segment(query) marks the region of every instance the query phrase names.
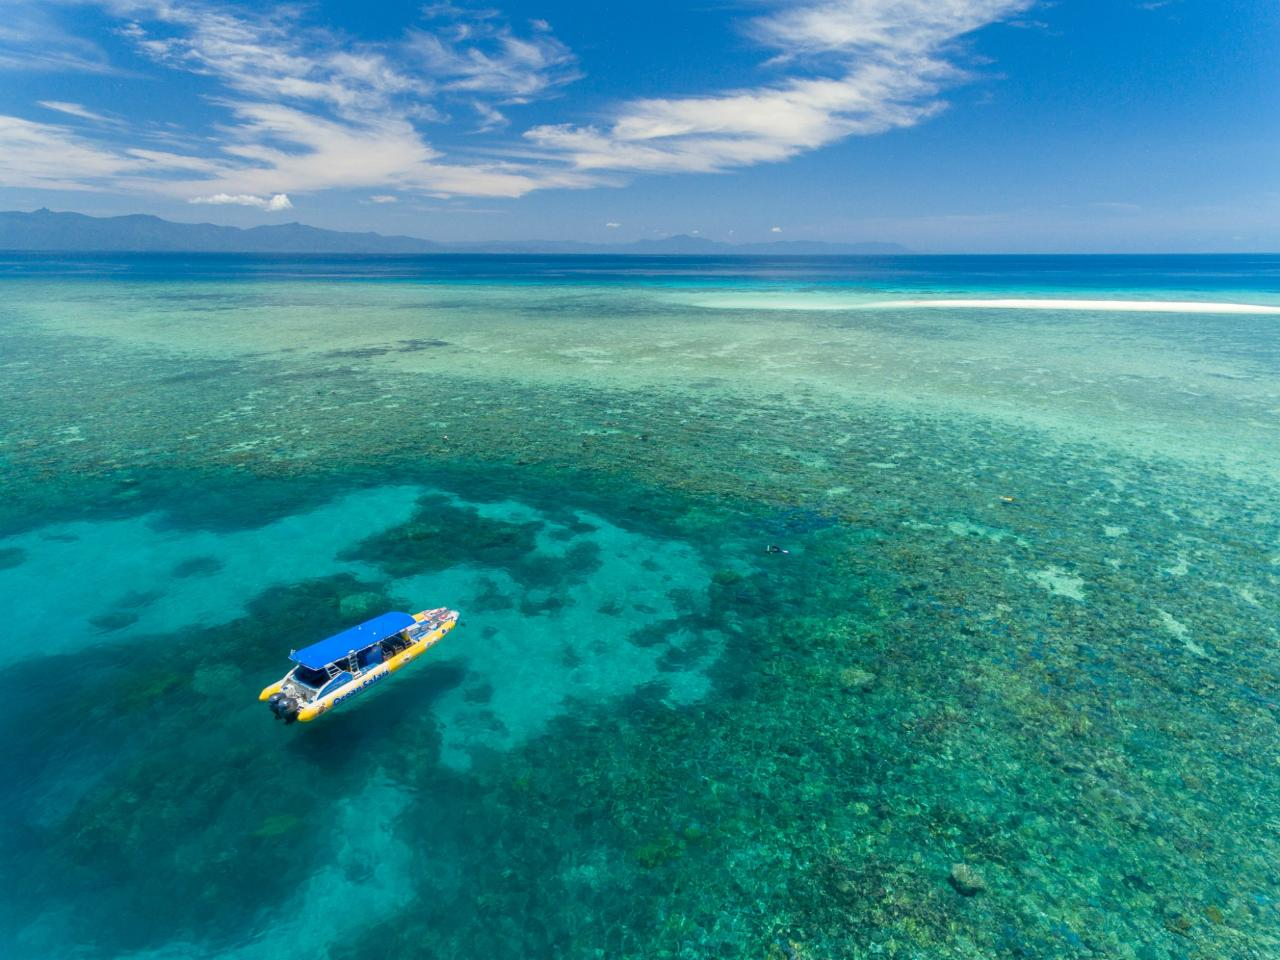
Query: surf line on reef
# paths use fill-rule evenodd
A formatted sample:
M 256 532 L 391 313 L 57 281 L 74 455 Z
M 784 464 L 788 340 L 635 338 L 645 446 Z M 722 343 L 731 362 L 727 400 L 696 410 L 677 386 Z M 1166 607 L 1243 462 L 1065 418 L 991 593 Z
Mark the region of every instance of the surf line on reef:
M 1223 302 L 1185 301 L 1057 299 L 1007 298 L 1003 299 L 916 299 L 883 301 L 861 304 L 862 308 L 889 309 L 914 308 L 953 308 L 1039 310 L 1066 310 L 1120 312 L 1280 315 L 1280 305 L 1263 305 Z

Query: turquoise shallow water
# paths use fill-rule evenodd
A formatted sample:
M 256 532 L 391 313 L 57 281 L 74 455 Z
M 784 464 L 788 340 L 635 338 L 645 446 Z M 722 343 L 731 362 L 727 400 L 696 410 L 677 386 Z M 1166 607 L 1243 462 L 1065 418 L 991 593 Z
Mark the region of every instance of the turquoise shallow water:
M 758 957 L 1274 957 L 1280 949 L 1280 775 L 1275 758 L 1280 707 L 1280 258 L 908 258 L 806 259 L 7 257 L 0 261 L 0 476 L 0 585 L 7 611 L 3 853 L 19 882 L 0 891 L 3 955 L 19 957 Z M 297 648 L 382 609 L 461 608 L 464 625 L 409 671 L 312 725 L 279 727 L 255 699 Z M 1072 305 L 1072 300 L 1166 302 L 1164 312 Z M 933 298 L 987 303 L 943 308 L 913 305 Z

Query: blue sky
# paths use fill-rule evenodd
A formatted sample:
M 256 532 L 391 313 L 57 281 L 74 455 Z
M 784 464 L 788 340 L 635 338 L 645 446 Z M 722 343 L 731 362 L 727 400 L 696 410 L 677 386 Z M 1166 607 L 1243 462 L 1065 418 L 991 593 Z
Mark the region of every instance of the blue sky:
M 335 1 L 284 5 L 166 0 L 0 0 L 0 208 L 153 213 L 173 219 L 247 225 L 285 221 L 449 239 L 541 238 L 615 241 L 688 232 L 737 242 L 773 239 L 887 240 L 930 251 L 1280 250 L 1280 4 L 1273 0 L 837 0 L 570 3 L 562 0 L 481 4 Z

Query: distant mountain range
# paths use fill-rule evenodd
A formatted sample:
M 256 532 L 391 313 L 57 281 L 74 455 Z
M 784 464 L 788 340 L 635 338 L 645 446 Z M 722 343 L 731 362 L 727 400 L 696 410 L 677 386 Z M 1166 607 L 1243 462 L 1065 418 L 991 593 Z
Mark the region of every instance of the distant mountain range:
M 86 252 L 192 252 L 306 254 L 418 254 L 441 253 L 704 255 L 785 255 L 898 254 L 910 251 L 894 243 L 833 243 L 801 240 L 743 244 L 730 244 L 687 235 L 615 244 L 539 240 L 444 243 L 411 237 L 326 230 L 295 222 L 247 229 L 209 224 L 178 223 L 147 215 L 100 217 L 42 209 L 31 212 L 0 212 L 0 250 Z

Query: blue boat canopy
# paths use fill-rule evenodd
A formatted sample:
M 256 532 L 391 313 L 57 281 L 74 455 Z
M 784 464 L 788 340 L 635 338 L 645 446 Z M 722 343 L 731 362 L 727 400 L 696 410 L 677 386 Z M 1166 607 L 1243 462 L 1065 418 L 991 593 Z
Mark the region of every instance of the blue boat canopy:
M 290 660 L 309 668 L 319 670 L 345 657 L 352 651 L 359 651 L 405 630 L 416 622 L 411 615 L 399 612 L 389 612 L 291 654 Z

